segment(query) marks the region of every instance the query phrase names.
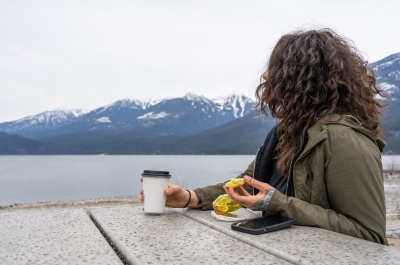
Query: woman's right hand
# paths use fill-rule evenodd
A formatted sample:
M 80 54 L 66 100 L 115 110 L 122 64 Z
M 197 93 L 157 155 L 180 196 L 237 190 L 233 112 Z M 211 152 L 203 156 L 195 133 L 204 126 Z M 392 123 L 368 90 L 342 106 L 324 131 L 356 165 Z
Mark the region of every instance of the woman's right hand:
M 169 184 L 167 189 L 164 190 L 165 195 L 167 195 L 166 202 L 166 206 L 168 207 L 177 208 L 181 208 L 185 206 L 188 202 L 190 198 L 189 192 L 188 191 L 181 188 L 180 186 L 172 184 Z M 144 191 L 142 187 L 140 190 L 140 199 L 143 203 L 144 199 Z M 143 180 L 141 177 L 140 181 L 143 182 Z M 192 190 L 192 196 L 194 192 Z
M 166 201 L 166 205 L 167 207 L 180 208 L 184 207 L 188 202 L 190 198 L 189 192 L 186 190 L 177 185 L 171 184 L 169 184 L 167 189 L 163 192 L 167 195 Z

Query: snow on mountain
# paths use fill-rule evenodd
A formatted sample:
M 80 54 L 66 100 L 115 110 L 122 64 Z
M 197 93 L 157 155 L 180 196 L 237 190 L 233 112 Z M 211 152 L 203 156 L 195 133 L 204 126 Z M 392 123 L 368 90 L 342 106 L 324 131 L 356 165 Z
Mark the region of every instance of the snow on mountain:
M 251 99 L 241 94 L 232 94 L 230 95 L 213 99 L 211 100 L 218 106 L 219 110 L 232 110 L 235 118 L 243 117 L 244 115 L 248 113 L 248 110 L 246 113 L 246 107 L 249 105 L 254 105 L 254 101 Z
M 64 110 L 64 112 L 69 112 L 77 118 L 83 115 L 84 115 L 89 112 L 89 110 L 77 109 L 73 110 L 75 109 L 71 110 Z
M 23 123 L 38 124 L 51 124 L 56 125 L 62 123 L 71 119 L 72 118 L 76 118 L 90 112 L 86 110 L 82 110 L 78 109 L 79 110 L 61 110 L 47 111 L 36 115 L 28 116 L 14 122 L 22 124 Z
M 13 133 L 17 131 L 22 131 L 26 129 L 34 128 L 37 130 L 41 130 L 59 127 L 74 121 L 89 112 L 86 110 L 77 109 L 73 110 L 60 110 L 48 111 L 34 115 L 28 116 L 18 120 L 10 122 L 0 123 L 0 131 L 9 133 Z
M 109 117 L 103 117 L 96 119 L 98 122 L 105 123 L 111 123 L 111 119 L 110 121 Z
M 184 95 L 183 99 L 190 101 L 195 101 L 199 102 L 203 101 L 208 103 L 212 103 L 212 101 L 201 95 L 197 95 L 192 93 L 188 93 Z
M 393 98 L 400 98 L 400 53 L 396 53 L 389 56 L 385 58 L 370 65 L 374 70 L 376 74 L 377 78 L 377 87 L 387 91 Z
M 165 111 L 161 111 L 163 112 L 157 113 L 150 112 L 136 118 L 139 119 L 148 119 L 146 120 L 153 119 L 158 119 L 163 118 L 169 115 L 169 113 L 166 113 Z
M 385 90 L 390 94 L 393 94 L 394 91 L 392 90 L 397 87 L 395 86 L 397 85 L 387 83 L 385 82 L 380 82 L 379 84 L 379 88 Z
M 213 101 L 201 95 L 197 95 L 192 93 L 188 93 L 182 98 L 186 101 L 189 101 L 192 108 L 195 109 L 197 108 L 201 110 L 201 112 L 206 113 L 208 113 L 210 110 L 213 114 L 216 111 L 217 107 Z
M 371 65 L 378 74 L 379 76 L 392 72 L 393 68 L 398 68 L 398 67 L 400 64 L 400 53 L 396 53 L 384 58 L 385 59 L 383 59 L 371 64 Z
M 122 108 L 135 109 L 145 109 L 146 107 L 146 102 L 136 99 L 132 99 L 126 98 L 128 99 L 119 100 L 117 101 L 102 107 L 96 110 L 96 114 L 99 114 L 108 110 L 116 109 L 118 110 Z
M 107 105 L 100 108 L 96 110 L 96 114 L 99 114 L 106 111 L 111 110 L 131 109 L 132 110 L 145 110 L 152 106 L 153 106 L 166 99 L 153 100 L 151 99 L 143 99 L 127 98 L 125 99 L 119 100 Z
M 153 100 L 155 99 L 140 99 L 132 98 L 128 98 L 124 100 L 127 102 L 129 102 L 135 104 L 139 106 L 144 110 L 147 109 L 152 106 L 156 105 L 161 102 L 167 100 L 171 99 L 169 98 L 159 99 Z M 129 103 L 126 104 L 129 105 Z

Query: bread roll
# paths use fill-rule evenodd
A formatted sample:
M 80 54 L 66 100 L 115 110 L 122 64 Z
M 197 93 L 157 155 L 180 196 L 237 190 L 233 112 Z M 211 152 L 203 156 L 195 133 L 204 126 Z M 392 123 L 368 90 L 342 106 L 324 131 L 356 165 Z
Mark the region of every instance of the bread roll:
M 214 212 L 219 215 L 229 216 L 231 217 L 235 217 L 237 216 L 229 213 L 237 210 L 241 208 L 241 206 L 235 202 L 226 194 L 223 195 L 220 195 L 213 203 Z

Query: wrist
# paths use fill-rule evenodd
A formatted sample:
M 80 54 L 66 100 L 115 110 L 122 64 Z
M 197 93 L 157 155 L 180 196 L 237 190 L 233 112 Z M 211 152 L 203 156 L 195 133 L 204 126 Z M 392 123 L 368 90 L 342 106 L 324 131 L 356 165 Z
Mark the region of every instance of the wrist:
M 190 198 L 189 202 L 187 206 L 187 208 L 198 208 L 202 207 L 202 203 L 200 199 L 194 191 L 190 190 L 188 190 L 190 193 Z
M 184 208 L 188 208 L 186 207 L 190 204 L 191 200 L 191 192 L 188 190 L 185 191 L 188 192 L 189 198 L 187 200 L 187 204 L 186 202 L 185 206 L 181 207 Z
M 257 201 L 255 206 L 254 209 L 254 210 L 259 211 L 266 211 L 268 208 L 271 200 L 275 192 L 275 189 L 273 188 L 266 190 L 262 197 Z

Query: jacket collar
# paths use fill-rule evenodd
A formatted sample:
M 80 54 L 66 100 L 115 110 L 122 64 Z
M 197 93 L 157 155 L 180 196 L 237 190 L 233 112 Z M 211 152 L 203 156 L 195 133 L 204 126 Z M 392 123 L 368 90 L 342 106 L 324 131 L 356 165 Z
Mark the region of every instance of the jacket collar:
M 316 123 L 311 127 L 307 130 L 308 136 L 308 140 L 306 145 L 304 149 L 300 155 L 299 158 L 303 156 L 305 154 L 311 149 L 315 146 L 322 141 L 327 138 L 327 127 L 325 124 L 321 123 Z
M 361 123 L 354 117 L 350 115 L 346 115 L 342 116 L 336 114 L 325 117 L 318 122 L 312 126 L 307 130 L 308 136 L 308 141 L 303 151 L 300 155 L 299 158 L 306 153 L 315 146 L 322 141 L 327 138 L 327 131 L 328 129 L 327 124 L 341 124 L 345 126 L 351 127 L 352 129 L 361 133 L 368 137 L 373 142 L 377 145 L 381 152 L 382 152 L 386 144 L 381 138 L 374 133 L 363 127 Z

